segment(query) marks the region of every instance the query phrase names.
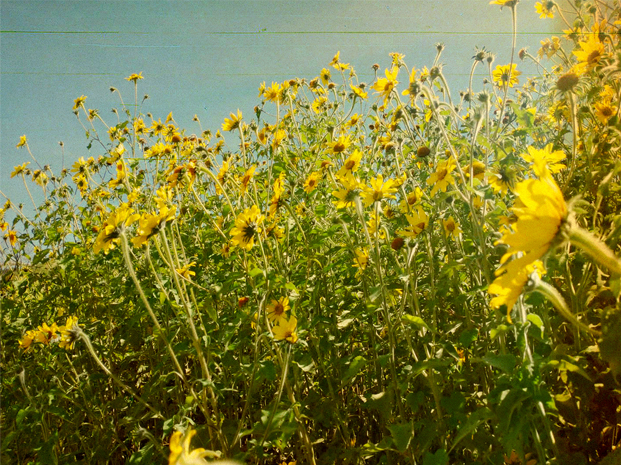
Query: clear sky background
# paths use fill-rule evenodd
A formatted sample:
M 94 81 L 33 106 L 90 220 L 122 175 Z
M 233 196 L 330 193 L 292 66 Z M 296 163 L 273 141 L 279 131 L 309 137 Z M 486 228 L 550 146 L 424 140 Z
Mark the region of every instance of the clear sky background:
M 404 53 L 407 66 L 430 67 L 436 54 L 434 44 L 441 41 L 447 45 L 441 59 L 453 96 L 466 87 L 476 45 L 496 54 L 495 65 L 509 63 L 511 40 L 511 11 L 483 0 L 122 0 L 1 0 L 0 11 L 0 189 L 16 203 L 30 204 L 20 180 L 9 178 L 14 166 L 31 160 L 25 149 L 16 149 L 20 136 L 26 133 L 30 147 L 41 164 L 49 164 L 56 173 L 79 158 L 104 154 L 98 146 L 89 153 L 84 132 L 72 112 L 73 100 L 81 95 L 87 95 L 86 108 L 97 108 L 106 121 L 117 121 L 109 109 L 119 106 L 118 95 L 109 93 L 110 85 L 119 89 L 127 102 L 133 101 L 133 84 L 123 79 L 131 74 L 141 72 L 145 79 L 139 82 L 139 96 L 150 95 L 142 110 L 163 119 L 172 111 L 176 122 L 190 134 L 201 132 L 192 118 L 197 113 L 205 129 L 218 130 L 227 114 L 240 108 L 248 120 L 252 116 L 260 84 L 297 77 L 312 79 L 340 51 L 341 61 L 353 64 L 361 81 L 369 83 L 373 80 L 372 63 L 381 64 L 381 73 L 390 63 L 389 52 Z M 518 50 L 525 46 L 535 56 L 541 40 L 564 28 L 558 19 L 540 20 L 534 9 L 535 0 L 522 0 L 518 5 Z M 518 62 L 522 83 L 536 67 Z M 475 80 L 475 91 L 481 89 L 481 76 Z M 406 88 L 406 75 L 402 75 L 400 87 Z M 65 142 L 64 158 L 58 142 Z M 33 185 L 33 192 L 41 190 Z

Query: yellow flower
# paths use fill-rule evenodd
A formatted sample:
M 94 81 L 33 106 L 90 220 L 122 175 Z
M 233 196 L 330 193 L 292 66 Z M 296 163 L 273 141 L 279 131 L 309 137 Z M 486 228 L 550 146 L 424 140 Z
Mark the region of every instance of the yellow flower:
M 465 171 L 465 176 L 469 178 L 471 169 L 473 173 L 473 177 L 476 179 L 482 180 L 484 179 L 485 171 L 485 166 L 482 162 L 475 160 L 474 160 L 471 166 L 468 167 Z
M 351 84 L 350 83 L 350 87 L 356 96 L 360 97 L 361 99 L 365 99 L 368 97 L 368 93 L 363 91 L 359 86 L 354 86 Z
M 157 214 L 144 214 L 138 219 L 137 236 L 131 239 L 132 242 L 135 247 L 140 247 L 145 244 L 148 240 L 165 226 L 167 222 L 171 221 L 175 218 L 176 206 L 173 205 L 172 208 L 158 201 L 160 205 L 160 212 Z
M 385 239 L 385 231 L 382 229 L 380 227 L 381 222 L 379 217 L 376 216 L 374 212 L 370 214 L 370 218 L 367 223 L 368 230 L 371 237 L 378 235 L 379 239 Z
M 532 265 L 546 253 L 555 239 L 567 215 L 567 206 L 560 189 L 552 177 L 544 160 L 535 160 L 534 171 L 539 179 L 527 179 L 517 184 L 514 190 L 520 201 L 511 209 L 518 219 L 498 242 L 510 246 L 501 259 L 501 266 L 495 273 L 497 277 L 493 283 L 489 286 L 488 293 L 496 295 L 490 303 L 495 309 L 505 304 L 509 313 L 518 297 L 532 270 Z
M 527 149 L 529 154 L 521 154 L 521 157 L 526 161 L 530 163 L 535 163 L 540 161 L 547 164 L 548 167 L 552 173 L 557 173 L 564 169 L 565 165 L 559 162 L 567 157 L 561 150 L 552 151 L 552 142 L 543 149 L 536 149 L 530 145 Z
M 318 114 L 325 110 L 327 101 L 326 97 L 321 96 L 314 99 L 312 104 L 311 105 L 312 110 L 317 114 Z
M 330 64 L 330 66 L 334 67 L 336 69 L 341 71 L 345 70 L 349 68 L 349 64 L 340 63 L 340 51 L 337 51 Z
M 599 39 L 598 34 L 589 34 L 587 40 L 579 43 L 581 50 L 573 51 L 573 54 L 577 57 L 579 62 L 576 68 L 576 70 L 579 74 L 592 69 L 598 64 L 605 51 L 605 46 Z
M 12 178 L 23 173 L 26 168 L 30 163 L 31 162 L 25 162 L 24 164 L 20 165 L 14 167 L 14 171 L 10 174 L 11 178 Z
M 521 72 L 516 70 L 516 64 L 509 65 L 498 65 L 493 72 L 493 80 L 499 87 L 504 88 L 507 86 L 512 87 L 519 83 L 518 76 L 522 74 Z
M 354 206 L 355 202 L 355 198 L 358 194 L 359 185 L 361 184 L 359 182 L 350 171 L 346 175 L 338 178 L 343 188 L 337 191 L 333 191 L 332 195 L 334 195 L 338 200 L 332 202 L 336 204 L 336 208 L 339 209 L 347 207 Z
M 488 293 L 495 296 L 490 301 L 490 305 L 494 308 L 498 308 L 504 305 L 507 307 L 507 321 L 511 323 L 510 313 L 521 293 L 524 286 L 533 272 L 536 271 L 541 275 L 543 268 L 543 264 L 539 261 L 529 262 L 531 257 L 523 256 L 508 263 L 496 271 L 496 278 L 493 283 L 488 286 Z
M 598 120 L 603 124 L 607 124 L 608 120 L 615 115 L 615 110 L 610 102 L 605 101 L 603 102 L 599 102 L 595 103 L 595 115 Z
M 369 258 L 369 254 L 368 250 L 359 248 L 355 250 L 354 265 L 352 266 L 359 268 L 355 276 L 359 277 L 367 267 Z
M 208 457 L 213 458 L 219 455 L 215 453 L 201 448 L 190 450 L 192 437 L 196 434 L 196 430 L 188 430 L 185 435 L 178 431 L 173 433 L 170 440 L 170 446 L 169 465 L 208 465 L 208 462 L 203 457 Z
M 249 184 L 253 177 L 257 166 L 255 165 L 254 165 L 249 168 L 241 179 L 240 182 L 241 187 L 240 191 L 242 196 L 244 195 L 249 185 Z
M 133 209 L 129 208 L 128 204 L 123 204 L 113 212 L 112 212 L 108 218 L 101 227 L 93 248 L 94 253 L 97 253 L 102 250 L 107 254 L 109 250 L 114 249 L 116 243 L 120 242 L 120 235 L 125 227 L 137 220 L 141 216 L 137 214 L 133 214 Z
M 329 143 L 330 153 L 337 154 L 344 152 L 351 145 L 350 136 L 340 135 L 336 141 Z
M 541 47 L 538 52 L 538 57 L 541 58 L 545 55 L 550 58 L 559 50 L 561 46 L 559 37 L 553 36 L 551 41 L 547 38 L 544 40 L 540 41 Z
M 372 87 L 375 91 L 379 92 L 383 99 L 385 104 L 389 98 L 392 91 L 399 82 L 396 80 L 399 68 L 395 66 L 390 70 L 386 69 L 385 74 L 386 78 L 379 78 L 376 82 Z
M 27 140 L 26 135 L 22 135 L 21 137 L 20 135 L 20 140 L 18 144 L 17 143 L 16 148 L 19 148 L 26 145 L 27 144 Z
M 242 113 L 238 108 L 236 116 L 234 113 L 230 113 L 230 119 L 225 117 L 225 121 L 222 125 L 222 130 L 225 131 L 231 131 L 238 128 L 240 124 L 242 117 Z
M 283 320 L 277 325 L 272 328 L 272 331 L 274 335 L 274 339 L 278 341 L 281 340 L 285 340 L 291 343 L 295 343 L 298 339 L 296 331 L 297 324 L 297 320 L 294 316 L 290 316 L 288 320 Z
M 503 196 L 506 194 L 508 189 L 512 190 L 515 182 L 515 172 L 513 168 L 506 166 L 500 166 L 496 172 L 491 174 L 488 179 L 489 185 L 491 186 L 495 193 L 501 192 Z
M 60 348 L 64 348 L 66 350 L 72 350 L 76 341 L 78 337 L 79 326 L 78 325 L 78 317 L 70 316 L 66 321 L 65 325 L 58 328 L 61 335 L 59 346 Z
M 455 162 L 453 158 L 449 158 L 448 160 L 438 163 L 435 172 L 430 175 L 426 182 L 429 185 L 434 185 L 429 195 L 434 196 L 438 189 L 445 193 L 449 184 L 453 185 L 455 184 L 455 180 L 451 173 L 456 167 Z
M 219 172 L 218 173 L 217 178 L 220 184 L 216 184 L 216 193 L 218 194 L 223 194 L 222 187 L 226 184 L 227 174 L 229 170 L 230 164 L 228 160 L 223 160 L 222 166 Z
M 43 171 L 39 170 L 35 170 L 33 173 L 32 178 L 34 182 L 35 182 L 42 187 L 46 185 L 48 181 L 48 177 Z
M 551 18 L 555 18 L 552 9 L 555 4 L 551 1 L 544 1 L 542 2 L 537 2 L 535 5 L 536 12 L 540 15 L 540 19 Z
M 8 232 L 4 235 L 5 239 L 8 239 L 9 243 L 14 247 L 17 242 L 17 232 L 13 230 L 8 230 Z
M 452 236 L 455 240 L 458 238 L 461 231 L 458 224 L 457 224 L 454 219 L 452 215 L 446 220 L 442 220 L 443 227 L 445 232 L 448 236 Z
M 356 126 L 361 120 L 361 116 L 356 113 L 357 114 L 354 114 L 346 124 L 351 127 Z
M 308 177 L 303 185 L 305 192 L 310 193 L 317 187 L 318 183 L 321 178 L 321 173 L 319 172 L 312 172 Z
M 511 7 L 515 6 L 518 2 L 520 0 L 493 0 L 488 4 L 494 4 L 502 6 L 500 7 L 506 6 Z
M 277 300 L 272 300 L 270 304 L 269 303 L 266 309 L 268 319 L 274 324 L 279 324 L 286 319 L 286 314 L 290 309 L 289 301 L 288 297 L 282 297 Z
M 57 338 L 57 333 L 60 329 L 56 323 L 52 323 L 51 327 L 46 323 L 44 323 L 37 328 L 37 334 L 35 338 L 35 341 L 46 345 L 53 341 L 53 340 Z
M 273 150 L 274 150 L 278 149 L 281 145 L 282 141 L 287 137 L 287 131 L 283 129 L 278 129 L 273 135 L 272 146 Z
M 409 224 L 410 225 L 403 230 L 397 231 L 397 234 L 408 237 L 414 238 L 417 236 L 427 227 L 429 220 L 428 216 L 420 206 L 418 206 L 412 211 L 412 215 L 408 214 L 407 213 L 406 218 Z
M 341 169 L 337 173 L 337 177 L 346 177 L 347 173 L 351 173 L 356 172 L 359 168 L 362 155 L 360 151 L 356 149 L 345 161 Z
M 128 81 L 136 83 L 138 81 L 136 80 L 141 80 L 143 79 L 142 72 L 141 72 L 137 74 L 136 73 L 132 73 L 130 76 L 125 78 Z
M 401 200 L 399 207 L 401 213 L 406 213 L 410 212 L 415 204 L 419 203 L 423 196 L 423 192 L 417 185 L 413 191 L 408 193 L 405 199 Z
M 412 68 L 409 79 L 409 84 L 408 88 L 403 91 L 401 95 L 409 95 L 410 99 L 414 99 L 420 91 L 420 87 L 416 81 L 416 77 L 417 71 L 415 68 Z
M 33 330 L 28 330 L 21 340 L 19 340 L 19 346 L 25 351 L 29 350 L 31 345 L 35 340 L 37 336 L 38 332 L 39 331 Z
M 379 174 L 375 179 L 371 179 L 370 186 L 363 186 L 363 199 L 364 205 L 368 206 L 385 198 L 396 198 L 392 194 L 398 190 L 394 187 L 395 181 L 390 179 L 384 182 L 382 174 Z
M 109 186 L 113 188 L 123 183 L 124 178 L 125 180 L 126 174 L 126 168 L 124 162 L 121 160 L 119 160 L 116 165 L 117 173 L 116 178 L 112 180 L 109 182 Z
M 259 208 L 255 205 L 250 208 L 245 209 L 243 213 L 238 216 L 235 221 L 235 226 L 231 231 L 232 238 L 231 243 L 234 246 L 238 246 L 246 250 L 250 250 L 253 247 L 255 238 L 261 231 L 260 223 L 264 220 L 264 216 L 260 212 Z
M 196 261 L 193 261 L 188 264 L 185 265 L 181 268 L 176 269 L 175 271 L 182 276 L 187 279 L 190 279 L 191 277 L 196 275 L 196 273 L 190 269 L 196 265 Z
M 278 83 L 272 82 L 272 86 L 264 89 L 263 94 L 267 101 L 272 101 L 277 103 L 281 101 L 282 89 Z
M 73 111 L 80 109 L 78 108 L 83 107 L 83 104 L 87 97 L 83 95 L 74 100 L 74 105 L 72 109 L 75 110 Z
M 331 75 L 329 70 L 325 68 L 323 68 L 320 73 L 320 78 L 323 84 L 328 84 L 329 80 L 330 82 Z

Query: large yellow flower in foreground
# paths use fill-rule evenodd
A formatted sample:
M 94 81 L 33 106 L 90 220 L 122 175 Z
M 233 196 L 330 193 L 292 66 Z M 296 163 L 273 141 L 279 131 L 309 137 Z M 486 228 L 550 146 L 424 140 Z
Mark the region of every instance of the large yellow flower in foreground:
M 242 249 L 249 250 L 253 247 L 255 238 L 262 230 L 260 226 L 264 218 L 256 204 L 251 207 L 244 210 L 244 212 L 237 217 L 235 222 L 235 226 L 230 233 L 233 237 L 231 241 L 232 245 L 241 247 Z
M 498 242 L 510 246 L 501 259 L 502 266 L 495 272 L 496 278 L 488 289 L 488 293 L 496 296 L 489 302 L 494 309 L 506 304 L 509 319 L 509 314 L 535 266 L 539 269 L 543 267 L 534 265 L 548 250 L 555 239 L 567 215 L 567 206 L 560 189 L 552 177 L 544 160 L 536 160 L 533 168 L 539 179 L 527 179 L 517 184 L 514 191 L 520 201 L 511 209 L 518 219 Z
M 174 432 L 170 440 L 170 446 L 169 465 L 206 465 L 209 463 L 203 458 L 207 456 L 211 458 L 215 456 L 214 452 L 205 450 L 204 448 L 198 448 L 191 451 L 190 448 L 191 439 L 196 434 L 196 430 L 190 430 L 184 434 L 178 431 Z

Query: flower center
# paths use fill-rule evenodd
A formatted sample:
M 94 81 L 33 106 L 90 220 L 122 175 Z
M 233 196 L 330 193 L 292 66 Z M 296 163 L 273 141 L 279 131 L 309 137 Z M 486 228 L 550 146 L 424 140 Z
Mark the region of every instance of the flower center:
M 243 235 L 245 242 L 249 242 L 253 237 L 256 231 L 256 225 L 253 223 L 248 223 L 243 229 Z

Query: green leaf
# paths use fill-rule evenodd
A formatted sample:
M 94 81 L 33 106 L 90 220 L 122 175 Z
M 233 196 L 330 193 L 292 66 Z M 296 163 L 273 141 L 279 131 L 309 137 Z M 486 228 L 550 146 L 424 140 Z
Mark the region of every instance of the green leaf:
M 423 458 L 423 465 L 448 465 L 449 461 L 448 454 L 445 449 L 439 449 L 433 454 L 426 452 Z
M 541 329 L 541 330 L 543 334 L 544 328 L 543 322 L 542 320 L 538 315 L 531 313 L 527 315 L 527 320 L 537 327 Z
M 451 450 L 463 439 L 469 435 L 474 433 L 480 424 L 485 422 L 493 418 L 493 413 L 489 408 L 485 407 L 477 410 L 470 415 L 467 420 L 459 430 L 456 435 L 450 450 Z
M 404 452 L 408 447 L 413 436 L 413 431 L 411 423 L 406 423 L 402 424 L 395 424 L 388 426 L 389 431 L 390 430 L 394 445 L 400 452 Z
M 602 323 L 602 336 L 598 341 L 601 358 L 608 362 L 612 373 L 615 377 L 619 377 L 621 373 L 621 312 L 617 311 L 609 311 L 604 316 Z
M 493 340 L 505 334 L 509 329 L 510 328 L 506 325 L 502 324 L 495 328 L 491 329 L 490 332 L 490 336 Z
M 419 330 L 423 328 L 427 329 L 427 330 L 431 331 L 431 330 L 427 324 L 426 324 L 422 318 L 408 314 L 404 314 L 403 317 L 404 320 L 414 326 Z
M 511 373 L 515 367 L 516 363 L 516 357 L 510 354 L 498 355 L 493 354 L 489 354 L 483 358 L 483 361 L 495 368 L 497 368 L 507 373 Z
M 474 329 L 469 329 L 462 332 L 460 336 L 459 341 L 462 346 L 467 348 L 477 339 L 478 335 L 478 330 L 473 328 Z
M 366 364 L 366 359 L 362 356 L 356 356 L 351 362 L 343 378 L 343 383 L 347 382 L 356 376 L 363 368 Z
M 258 268 L 254 268 L 248 272 L 249 276 L 254 278 L 255 277 L 260 274 L 263 274 L 264 272 L 262 269 Z

